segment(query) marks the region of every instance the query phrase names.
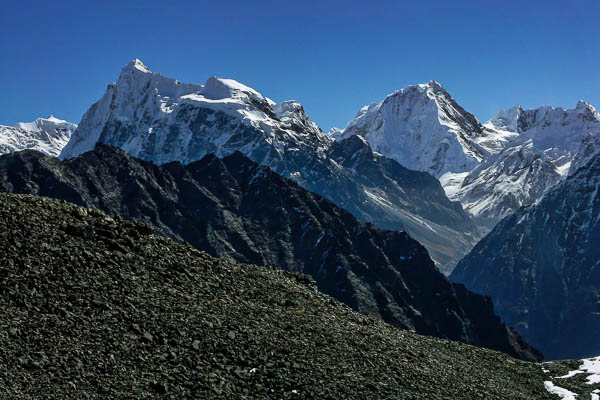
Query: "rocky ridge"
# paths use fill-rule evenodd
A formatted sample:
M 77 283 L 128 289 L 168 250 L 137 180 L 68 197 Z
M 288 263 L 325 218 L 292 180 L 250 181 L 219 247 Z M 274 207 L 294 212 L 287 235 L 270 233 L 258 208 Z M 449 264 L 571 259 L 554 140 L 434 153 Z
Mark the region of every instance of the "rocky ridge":
M 213 255 L 253 264 L 274 265 L 285 270 L 309 274 L 314 278 L 319 289 L 363 313 L 380 317 L 386 322 L 424 334 L 447 338 L 496 349 L 525 359 L 538 359 L 542 356 L 527 345 L 510 329 L 503 326 L 495 315 L 490 301 L 449 282 L 436 268 L 425 249 L 403 232 L 384 231 L 356 220 L 352 215 L 319 195 L 309 192 L 265 167 L 257 165 L 239 152 L 221 159 L 211 155 L 185 166 L 175 162 L 160 166 L 137 159 L 112 146 L 98 144 L 94 150 L 64 162 L 29 151 L 0 156 L 0 191 L 35 194 L 57 198 L 151 224 L 168 236 L 185 241 Z M 423 178 L 439 184 L 427 174 L 422 173 Z M 394 163 L 400 169 L 396 172 L 401 175 L 405 170 Z M 414 182 L 420 188 L 423 182 Z

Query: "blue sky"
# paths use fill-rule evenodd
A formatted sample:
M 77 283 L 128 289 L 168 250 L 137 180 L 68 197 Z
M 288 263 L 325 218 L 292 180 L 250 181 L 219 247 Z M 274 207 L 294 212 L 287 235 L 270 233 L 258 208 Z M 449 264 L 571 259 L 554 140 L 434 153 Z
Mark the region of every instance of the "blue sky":
M 139 58 L 153 70 L 185 82 L 202 83 L 212 75 L 236 79 L 276 101 L 295 99 L 301 102 L 311 117 L 326 131 L 332 126 L 344 127 L 363 105 L 380 100 L 396 89 L 434 79 L 442 83 L 460 104 L 483 121 L 489 119 L 496 110 L 519 104 L 529 108 L 547 104 L 572 108 L 580 97 L 600 108 L 600 1 L 417 1 L 413 2 L 293 1 L 105 1 L 99 2 L 77 1 L 36 2 L 21 0 L 0 2 L 0 22 L 3 32 L 0 38 L 0 124 L 12 124 L 51 114 L 77 123 L 90 105 L 102 96 L 107 84 L 115 80 L 123 66 L 131 59 Z

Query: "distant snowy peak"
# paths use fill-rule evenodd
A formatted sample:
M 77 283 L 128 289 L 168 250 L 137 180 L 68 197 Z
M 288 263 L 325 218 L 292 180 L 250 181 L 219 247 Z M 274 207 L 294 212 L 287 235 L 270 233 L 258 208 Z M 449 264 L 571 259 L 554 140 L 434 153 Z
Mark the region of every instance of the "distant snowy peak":
M 518 105 L 507 110 L 501 110 L 488 121 L 487 125 L 498 129 L 521 133 L 534 129 L 548 128 L 554 126 L 564 126 L 568 123 L 572 125 L 580 126 L 589 123 L 596 123 L 600 122 L 600 114 L 592 105 L 580 99 L 574 109 L 566 109 L 562 107 L 554 107 L 546 105 L 535 109 L 524 109 Z
M 18 122 L 14 127 L 8 126 L 0 126 L 0 154 L 10 153 L 27 149 L 31 149 L 36 150 L 51 156 L 58 156 L 62 149 L 68 142 L 77 125 L 57 118 L 51 115 L 47 118 L 39 118 L 32 122 Z
M 343 131 L 345 130 L 336 127 L 332 127 L 328 132 L 327 134 L 332 138 L 336 139 L 336 140 L 343 135 Z
M 47 118 L 37 118 L 35 121 L 27 123 L 23 122 L 16 123 L 14 127 L 33 132 L 45 133 L 51 137 L 58 137 L 66 135 L 66 136 L 70 137 L 71 133 L 76 129 L 77 125 L 57 118 L 51 115 Z
M 257 91 L 232 79 L 210 77 L 204 85 L 182 83 L 152 71 L 139 60 L 134 60 L 124 67 L 115 83 L 109 85 L 103 97 L 86 112 L 77 131 L 62 153 L 60 158 L 71 158 L 91 149 L 99 142 L 115 145 L 135 156 L 159 163 L 177 160 L 184 162 L 192 162 L 211 152 L 223 157 L 239 149 L 248 155 L 260 152 L 265 153 L 255 159 L 271 165 L 265 157 L 281 158 L 286 142 L 296 142 L 298 149 L 309 142 L 312 147 L 321 148 L 331 140 L 306 114 L 300 104 L 294 101 L 277 104 L 262 95 Z
M 134 69 L 135 69 L 144 73 L 152 73 L 152 72 L 149 68 L 144 65 L 142 61 L 136 58 L 130 62 L 124 67 L 123 71 L 128 71 Z
M 388 95 L 384 101 L 363 107 L 343 131 L 332 131 L 335 140 L 341 140 L 353 135 L 363 136 L 376 151 L 395 160 L 410 169 L 426 171 L 438 177 L 447 172 L 464 172 L 469 171 L 479 164 L 487 155 L 498 151 L 497 145 L 499 133 L 492 129 L 484 127 L 473 115 L 460 106 L 444 88 L 436 81 L 407 87 Z
M 509 147 L 515 145 L 521 145 L 530 141 L 533 145 L 530 150 L 547 153 L 553 159 L 561 175 L 566 175 L 569 170 L 569 163 L 579 152 L 582 147 L 587 145 L 583 141 L 588 141 L 588 152 L 590 141 L 586 136 L 600 136 L 600 115 L 593 106 L 579 99 L 575 108 L 567 109 L 560 107 L 543 106 L 536 109 L 526 110 L 519 106 L 500 112 L 487 123 L 499 129 L 508 129 L 518 134 L 511 142 Z
M 299 132 L 305 132 L 309 134 L 316 134 L 322 137 L 323 133 L 319 126 L 309 118 L 301 104 L 294 100 L 271 104 L 271 106 L 273 111 L 277 118 L 282 122 L 289 125 L 293 129 Z
M 592 105 L 580 100 L 574 109 L 546 106 L 535 109 L 527 110 L 519 106 L 498 112 L 485 126 L 505 135 L 507 139 L 503 149 L 498 153 L 488 157 L 476 168 L 465 175 L 449 174 L 442 178 L 447 195 L 454 200 L 459 200 L 467 212 L 476 217 L 480 217 L 491 225 L 520 208 L 535 203 L 552 187 L 582 166 L 592 157 L 600 152 L 600 115 Z

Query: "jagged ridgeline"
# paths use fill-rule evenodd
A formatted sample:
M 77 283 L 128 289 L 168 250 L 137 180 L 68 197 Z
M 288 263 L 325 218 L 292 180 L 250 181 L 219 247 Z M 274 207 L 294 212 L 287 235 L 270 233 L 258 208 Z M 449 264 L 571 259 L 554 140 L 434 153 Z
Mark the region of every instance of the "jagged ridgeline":
M 0 191 L 35 194 L 63 199 L 84 206 L 95 207 L 124 218 L 147 222 L 173 238 L 186 241 L 214 256 L 227 257 L 240 262 L 275 266 L 289 271 L 310 274 L 315 280 L 319 289 L 362 313 L 380 317 L 386 322 L 427 335 L 432 335 L 499 350 L 523 359 L 538 360 L 542 355 L 525 343 L 494 314 L 491 301 L 450 282 L 438 271 L 424 247 L 403 232 L 386 231 L 358 221 L 350 214 L 335 204 L 237 153 L 222 159 L 209 155 L 198 161 L 184 166 L 176 162 L 160 166 L 137 159 L 114 147 L 100 144 L 93 151 L 63 162 L 32 150 L 0 156 Z
M 0 364 L 0 397 L 9 399 L 156 398 L 258 398 L 383 399 L 394 398 L 429 399 L 466 398 L 507 399 L 552 399 L 542 384 L 545 378 L 539 364 L 520 361 L 497 352 L 402 331 L 373 318 L 359 314 L 318 291 L 309 277 L 268 268 L 217 260 L 185 244 L 179 244 L 152 232 L 150 227 L 56 200 L 32 196 L 0 194 Z

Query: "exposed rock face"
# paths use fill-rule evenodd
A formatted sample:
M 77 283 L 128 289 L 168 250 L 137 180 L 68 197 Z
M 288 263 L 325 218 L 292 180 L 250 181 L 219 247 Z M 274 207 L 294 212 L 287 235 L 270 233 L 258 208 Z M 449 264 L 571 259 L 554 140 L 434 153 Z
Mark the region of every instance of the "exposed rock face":
M 523 209 L 501 221 L 459 264 L 451 276 L 451 280 L 463 283 L 472 290 L 492 297 L 496 310 L 505 322 L 516 328 L 528 342 L 541 349 L 548 359 L 579 358 L 600 354 L 600 339 L 597 333 L 600 328 L 600 247 L 600 196 L 598 192 L 600 184 L 600 156 L 596 156 L 566 180 L 552 189 L 536 204 Z
M 357 399 L 376 398 L 445 399 L 449 398 L 524 399 L 553 399 L 542 384 L 547 378 L 538 364 L 520 361 L 497 352 L 399 330 L 376 319 L 358 314 L 336 301 L 316 291 L 310 277 L 252 265 L 243 265 L 213 258 L 190 247 L 151 233 L 153 228 L 59 201 L 37 197 L 0 194 L 0 320 L 3 328 L 0 338 L 0 387 L 5 398 L 49 398 L 72 399 L 94 398 L 179 399 L 283 398 Z
M 423 247 L 403 232 L 385 231 L 357 221 L 352 215 L 319 195 L 306 191 L 295 183 L 251 161 L 239 152 L 221 159 L 211 155 L 186 166 L 174 162 L 160 166 L 134 158 L 111 146 L 98 145 L 94 150 L 64 162 L 29 151 L 0 156 L 0 190 L 15 193 L 29 193 L 58 198 L 152 224 L 168 235 L 185 240 L 208 253 L 250 263 L 275 266 L 290 271 L 311 274 L 320 289 L 363 313 L 375 315 L 392 324 L 424 334 L 448 338 L 495 349 L 526 359 L 535 359 L 541 356 L 500 323 L 489 299 L 467 291 L 460 285 L 453 285 L 439 272 Z M 423 179 L 435 180 L 423 172 Z
M 276 172 L 295 181 L 305 188 L 322 195 L 349 211 L 360 220 L 371 222 L 380 227 L 407 231 L 413 237 L 426 246 L 441 270 L 448 273 L 455 264 L 483 235 L 459 205 L 449 201 L 437 183 L 422 173 L 409 171 L 373 152 L 370 147 L 352 140 L 336 143 L 308 117 L 299 103 L 291 101 L 276 104 L 256 91 L 233 80 L 212 77 L 204 85 L 184 84 L 151 71 L 137 59 L 123 69 L 116 83 L 109 85 L 105 95 L 87 111 L 73 137 L 60 157 L 70 158 L 92 149 L 97 142 L 112 144 L 139 158 L 161 164 L 177 160 L 185 164 L 196 161 L 211 153 L 221 157 L 240 151 L 256 163 L 268 166 Z
M 3 154 L 28 149 L 40 151 L 48 155 L 57 157 L 69 140 L 77 125 L 58 119 L 51 115 L 47 118 L 39 118 L 30 123 L 17 123 L 14 127 L 0 125 L 0 154 Z

